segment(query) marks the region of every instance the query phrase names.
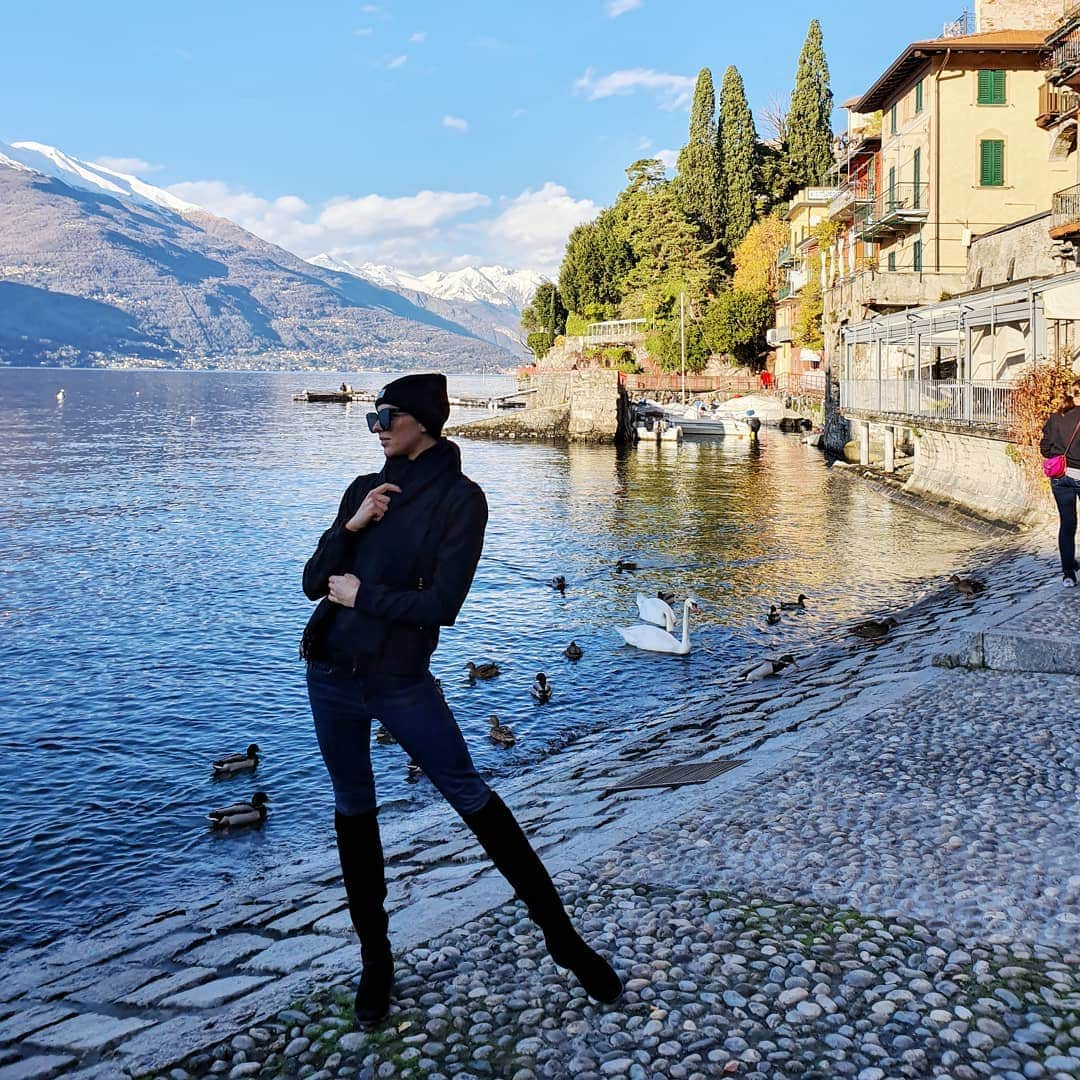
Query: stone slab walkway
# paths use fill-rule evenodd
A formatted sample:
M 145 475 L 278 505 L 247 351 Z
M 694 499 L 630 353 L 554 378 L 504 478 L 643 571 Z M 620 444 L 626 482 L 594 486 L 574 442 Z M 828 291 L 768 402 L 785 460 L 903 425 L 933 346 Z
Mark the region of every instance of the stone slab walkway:
M 603 731 L 587 736 L 502 791 L 595 935 L 614 939 L 617 967 L 643 984 L 628 991 L 626 1008 L 646 1002 L 665 949 L 724 918 L 706 918 L 733 904 L 729 937 L 752 906 L 795 919 L 791 905 L 819 904 L 819 919 L 836 926 L 841 904 L 851 919 L 912 919 L 936 941 L 968 939 L 1024 949 L 1040 963 L 1077 963 L 1080 873 L 1076 855 L 1076 735 L 1071 716 L 1053 707 L 1072 691 L 1066 675 L 946 670 L 930 663 L 936 654 L 970 650 L 971 636 L 1013 624 L 1018 634 L 1079 598 L 1031 586 L 1053 580 L 1044 535 L 1020 543 L 986 569 L 991 586 L 974 600 L 946 590 L 898 615 L 900 626 L 882 643 L 835 642 L 800 660 L 796 674 L 744 685 L 731 673 L 614 745 Z M 329 1031 L 342 1042 L 341 988 L 356 972 L 357 958 L 332 850 L 241 887 L 117 922 L 83 938 L 8 955 L 0 991 L 0 1080 L 68 1074 L 103 1077 L 157 1073 L 185 1058 L 192 1069 L 255 1076 L 273 1053 L 305 1075 L 358 1075 L 354 1060 L 376 1073 L 407 1047 L 353 1033 L 353 1050 L 311 1049 Z M 444 998 L 458 993 L 454 979 L 481 980 L 485 996 L 524 1002 L 506 1027 L 527 1048 L 505 1058 L 506 1075 L 572 1075 L 521 1032 L 561 1022 L 546 984 L 562 982 L 464 827 L 441 805 L 391 823 L 385 834 L 394 939 L 410 970 L 399 1010 L 452 1008 L 441 999 L 423 1003 L 425 976 L 441 972 Z M 612 785 L 651 765 L 736 756 L 743 764 L 703 786 L 611 792 Z M 564 1003 L 585 1027 L 573 1037 L 596 1075 L 617 1075 L 607 1019 L 566 988 Z M 684 1047 L 679 1027 L 667 1056 L 649 1045 L 648 1066 L 623 1047 L 623 1072 L 677 1076 L 692 1053 L 715 1066 L 768 1070 L 727 1050 L 724 1061 Z M 694 979 L 677 979 L 671 993 L 706 1007 L 727 985 L 712 967 Z M 646 942 L 619 929 L 624 909 L 630 923 L 654 925 L 656 906 L 686 905 L 687 918 L 668 917 Z M 812 1025 L 799 1037 L 823 1054 L 841 1025 L 819 1031 Z M 1042 975 L 1066 1013 L 1078 988 Z M 439 1076 L 439 1059 L 430 1056 L 423 1073 Z M 521 951 L 532 990 L 521 987 Z M 499 952 L 510 927 L 513 956 Z M 533 995 L 546 1005 L 531 1023 Z M 469 1060 L 471 1075 L 496 1075 L 488 1071 Z

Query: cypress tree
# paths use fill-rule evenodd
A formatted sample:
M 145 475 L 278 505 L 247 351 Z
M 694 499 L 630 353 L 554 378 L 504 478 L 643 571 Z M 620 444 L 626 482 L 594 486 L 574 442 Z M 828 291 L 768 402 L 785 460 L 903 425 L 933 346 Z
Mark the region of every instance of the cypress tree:
M 712 75 L 709 68 L 703 68 L 698 75 L 692 106 L 688 142 L 680 152 L 677 164 L 678 174 L 678 191 L 687 215 L 697 225 L 702 239 L 709 241 L 719 238 L 721 229 L 718 211 L 718 179 L 717 136 L 715 114 L 715 96 Z
M 820 24 L 815 18 L 811 23 L 800 55 L 787 123 L 788 158 L 792 181 L 799 187 L 818 185 L 826 182 L 834 163 L 831 117 L 833 97 L 829 83 L 829 72 L 824 50 Z
M 757 134 L 752 114 L 746 98 L 743 81 L 736 67 L 730 65 L 725 73 L 721 89 L 718 139 L 719 153 L 719 198 L 724 247 L 732 253 L 745 235 L 753 221 L 755 203 L 754 186 Z

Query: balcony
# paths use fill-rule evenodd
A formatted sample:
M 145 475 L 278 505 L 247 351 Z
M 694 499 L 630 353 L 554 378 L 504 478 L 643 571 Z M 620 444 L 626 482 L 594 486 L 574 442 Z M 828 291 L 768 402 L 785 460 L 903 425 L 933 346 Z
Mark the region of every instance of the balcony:
M 862 205 L 873 202 L 874 196 L 873 189 L 866 179 L 850 182 L 841 189 L 829 204 L 827 214 L 830 219 L 847 222 L 853 220 L 857 208 Z
M 1052 199 L 1051 225 L 1049 233 L 1051 239 L 1058 240 L 1080 235 L 1080 185 L 1076 185 L 1053 194 Z
M 792 330 L 790 326 L 779 326 L 769 328 L 766 332 L 766 344 L 774 348 L 782 344 L 791 342 L 792 338 Z
M 1035 124 L 1044 129 L 1050 128 L 1058 122 L 1061 117 L 1077 109 L 1080 104 L 1080 95 L 1070 90 L 1057 87 L 1046 81 L 1040 86 L 1038 113 Z
M 1048 64 L 1048 81 L 1055 86 L 1064 86 L 1073 89 L 1080 89 L 1080 10 L 1074 6 L 1063 18 L 1056 29 L 1047 37 L 1046 44 L 1050 53 Z
M 778 257 L 778 266 L 782 268 L 793 265 L 794 259 L 790 245 L 787 245 L 780 250 Z
M 875 313 L 922 306 L 940 301 L 945 293 L 956 295 L 969 289 L 966 273 L 959 270 L 941 272 L 901 270 L 887 271 L 867 268 L 837 280 L 827 291 L 826 307 L 829 312 L 847 311 L 849 320 L 856 321 L 871 317 Z
M 872 240 L 907 231 L 920 225 L 928 218 L 929 202 L 928 182 L 907 182 L 896 184 L 877 196 L 875 200 L 856 212 L 855 221 L 858 234 L 861 239 Z

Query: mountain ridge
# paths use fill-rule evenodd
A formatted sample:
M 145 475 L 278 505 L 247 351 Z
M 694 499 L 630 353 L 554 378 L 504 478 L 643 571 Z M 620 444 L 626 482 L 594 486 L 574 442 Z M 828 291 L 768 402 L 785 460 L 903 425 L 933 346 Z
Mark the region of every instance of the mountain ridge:
M 439 311 L 350 274 L 318 267 L 224 219 L 125 174 L 88 163 L 43 144 L 24 142 L 0 148 L 0 363 L 93 365 L 142 362 L 166 366 L 416 367 L 419 358 L 452 371 L 508 366 L 514 357 Z

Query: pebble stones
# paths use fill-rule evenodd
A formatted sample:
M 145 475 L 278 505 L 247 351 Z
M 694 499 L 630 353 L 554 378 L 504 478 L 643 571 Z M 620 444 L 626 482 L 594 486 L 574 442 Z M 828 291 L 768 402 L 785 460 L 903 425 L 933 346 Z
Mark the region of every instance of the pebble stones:
M 328 990 L 182 1065 L 188 1076 L 282 1076 L 321 1080 L 425 1077 L 523 1080 L 622 1077 L 698 1080 L 727 1075 L 921 1080 L 931 1076 L 1080 1077 L 1080 956 L 1039 945 L 1020 958 L 1010 947 L 961 940 L 951 931 L 893 916 L 878 919 L 788 896 L 767 901 L 745 891 L 672 890 L 641 884 L 566 893 L 583 934 L 610 955 L 626 979 L 626 993 L 614 1006 L 595 1006 L 569 976 L 555 968 L 522 908 L 509 905 L 400 958 L 397 995 L 385 1027 L 368 1033 L 348 1030 L 352 988 Z

